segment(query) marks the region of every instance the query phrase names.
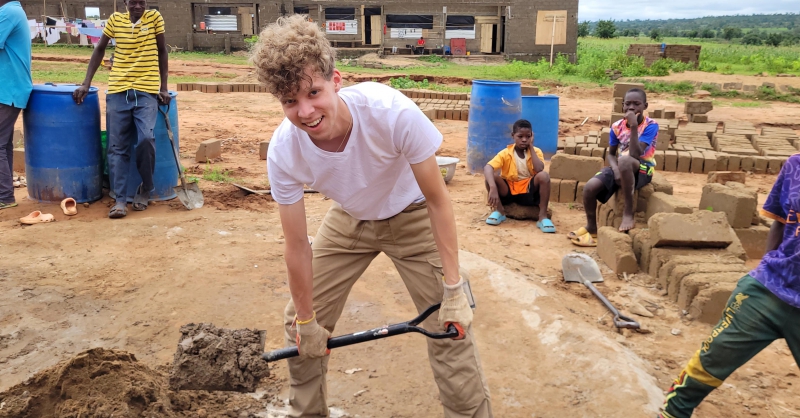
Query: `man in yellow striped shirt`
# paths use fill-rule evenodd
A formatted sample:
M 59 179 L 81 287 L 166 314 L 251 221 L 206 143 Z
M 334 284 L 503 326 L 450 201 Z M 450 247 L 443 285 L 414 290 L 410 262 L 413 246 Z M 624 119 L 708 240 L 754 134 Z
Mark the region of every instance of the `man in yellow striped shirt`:
M 168 104 L 170 100 L 167 86 L 168 70 L 168 55 L 164 35 L 164 20 L 157 10 L 147 10 L 146 0 L 124 0 L 128 13 L 115 13 L 108 19 L 102 35 L 89 63 L 85 80 L 73 93 L 74 101 L 80 105 L 87 94 L 93 77 L 102 61 L 109 41 L 115 38 L 116 44 L 113 67 L 110 74 L 106 99 L 106 128 L 108 132 L 108 159 L 109 181 L 116 203 L 109 213 L 109 218 L 121 218 L 127 215 L 128 180 L 131 153 L 135 151 L 136 165 L 142 181 L 133 196 L 133 210 L 146 210 L 153 186 L 153 178 L 155 163 L 155 145 L 154 130 L 158 112 L 158 104 Z

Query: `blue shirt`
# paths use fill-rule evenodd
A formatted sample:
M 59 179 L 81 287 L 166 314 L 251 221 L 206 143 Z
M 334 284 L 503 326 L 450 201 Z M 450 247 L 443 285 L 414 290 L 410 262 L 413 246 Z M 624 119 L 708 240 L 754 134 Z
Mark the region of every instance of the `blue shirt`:
M 29 96 L 32 90 L 31 63 L 31 43 L 30 30 L 25 12 L 18 1 L 12 1 L 0 7 L 0 73 L 4 79 L 0 86 L 0 104 L 11 106 L 22 109 L 26 108 Z
M 783 167 L 761 211 L 763 215 L 785 224 L 782 240 L 777 250 L 770 251 L 765 254 L 761 262 L 750 274 L 767 288 L 781 300 L 794 307 L 800 308 L 800 251 L 800 223 L 798 223 L 798 212 L 800 212 L 800 154 L 795 154 L 789 158 Z
M 647 145 L 638 159 L 652 167 L 656 166 L 655 157 L 659 127 L 658 123 L 646 116 L 638 127 L 638 140 Z M 612 124 L 610 135 L 609 147 L 619 146 L 619 155 L 629 155 L 629 147 L 631 131 L 627 124 L 627 120 L 624 118 Z

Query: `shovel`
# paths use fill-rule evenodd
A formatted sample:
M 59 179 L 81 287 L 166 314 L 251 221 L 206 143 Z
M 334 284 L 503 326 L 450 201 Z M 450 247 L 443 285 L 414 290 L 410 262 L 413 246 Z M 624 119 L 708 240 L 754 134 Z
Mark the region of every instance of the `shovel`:
M 172 149 L 176 165 L 181 181 L 181 185 L 173 188 L 179 199 L 188 210 L 197 209 L 201 208 L 204 204 L 204 198 L 196 182 L 188 183 L 187 182 L 179 161 L 179 152 L 175 144 L 170 122 L 168 114 L 159 108 L 159 112 L 163 115 Z M 169 105 L 167 105 L 167 111 L 169 111 Z
M 614 316 L 613 321 L 616 328 L 640 329 L 640 324 L 634 320 L 621 314 L 611 303 L 592 283 L 604 282 L 604 280 L 596 263 L 592 258 L 585 254 L 577 253 L 571 253 L 562 258 L 562 267 L 564 278 L 566 282 L 576 282 L 581 283 L 587 287 L 606 307 Z

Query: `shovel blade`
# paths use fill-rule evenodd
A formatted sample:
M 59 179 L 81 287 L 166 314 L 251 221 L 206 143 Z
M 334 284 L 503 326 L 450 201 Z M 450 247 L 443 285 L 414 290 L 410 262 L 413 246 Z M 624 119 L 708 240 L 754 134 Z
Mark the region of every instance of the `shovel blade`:
M 603 282 L 603 277 L 597 264 L 592 258 L 585 254 L 579 253 L 569 253 L 562 260 L 562 269 L 565 281 L 583 283 L 587 282 L 592 283 Z
M 189 183 L 184 186 L 177 186 L 173 188 L 179 199 L 188 210 L 199 209 L 204 205 L 204 198 L 197 184 L 193 182 L 194 183 Z

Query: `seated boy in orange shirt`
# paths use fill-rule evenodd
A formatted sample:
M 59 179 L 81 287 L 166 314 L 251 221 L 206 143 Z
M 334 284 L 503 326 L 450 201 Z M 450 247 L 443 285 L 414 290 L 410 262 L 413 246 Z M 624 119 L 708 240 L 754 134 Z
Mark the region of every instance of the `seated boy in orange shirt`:
M 498 225 L 506 219 L 504 205 L 512 203 L 524 206 L 539 206 L 539 214 L 537 226 L 544 233 L 555 233 L 556 229 L 551 220 L 546 217 L 550 194 L 550 178 L 548 173 L 544 171 L 544 159 L 542 151 L 535 146 L 531 124 L 528 120 L 520 119 L 513 125 L 512 136 L 514 143 L 498 153 L 484 168 L 485 183 L 488 193 L 488 204 L 495 210 L 485 221 L 490 225 Z M 495 174 L 495 170 L 501 170 L 500 175 Z

